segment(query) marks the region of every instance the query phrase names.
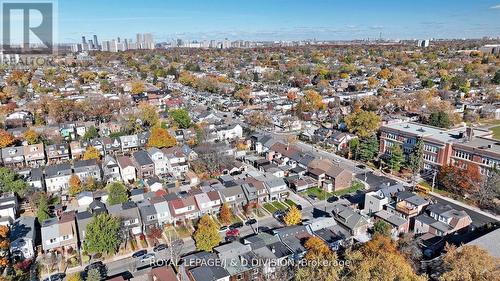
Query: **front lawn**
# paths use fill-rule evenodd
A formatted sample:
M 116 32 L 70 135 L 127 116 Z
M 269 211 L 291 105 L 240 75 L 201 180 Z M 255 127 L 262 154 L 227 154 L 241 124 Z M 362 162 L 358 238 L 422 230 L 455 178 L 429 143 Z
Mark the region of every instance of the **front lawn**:
M 286 204 L 290 206 L 290 207 L 298 205 L 296 203 L 290 199 L 286 199 L 285 202 Z
M 500 126 L 497 126 L 490 129 L 493 131 L 493 138 L 499 140 L 500 140 Z
M 333 192 L 333 194 L 337 196 L 341 196 L 347 194 L 353 193 L 359 190 L 363 190 L 364 189 L 364 185 L 362 182 L 358 181 L 353 181 L 353 184 L 352 182 L 351 187 L 341 190 Z
M 313 195 L 317 197 L 320 200 L 324 200 L 328 198 L 333 194 L 330 193 L 325 191 L 325 190 L 318 187 L 313 187 L 308 189 L 304 192 L 305 194 L 305 196 Z
M 265 203 L 263 206 L 266 210 L 272 214 L 276 211 L 279 210 L 271 203 Z
M 283 211 L 288 209 L 287 207 L 280 202 L 278 201 L 274 201 L 273 204 L 275 207 L 276 208 Z

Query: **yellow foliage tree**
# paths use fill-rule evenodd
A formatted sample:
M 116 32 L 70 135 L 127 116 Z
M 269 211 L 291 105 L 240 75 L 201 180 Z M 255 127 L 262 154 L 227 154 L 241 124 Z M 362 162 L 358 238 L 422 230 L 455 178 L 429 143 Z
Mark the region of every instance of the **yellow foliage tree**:
M 388 79 L 390 78 L 392 74 L 390 70 L 388 68 L 385 68 L 381 69 L 377 75 L 378 78 L 387 80 Z
M 176 139 L 172 136 L 169 134 L 168 130 L 164 129 L 160 127 L 154 127 L 151 132 L 150 138 L 148 140 L 147 146 L 150 147 L 163 148 L 168 147 L 172 147 L 176 145 Z
M 286 225 L 290 226 L 291 225 L 296 225 L 300 223 L 301 221 L 301 213 L 299 209 L 294 205 L 292 205 L 288 212 L 283 219 Z
M 219 220 L 225 225 L 229 225 L 232 221 L 232 213 L 231 209 L 227 203 L 224 203 L 221 208 L 219 215 Z
M 443 267 L 445 271 L 439 280 L 445 281 L 486 280 L 497 280 L 500 276 L 500 259 L 489 255 L 488 252 L 476 246 L 462 246 L 459 250 L 454 246 L 447 245 L 445 249 L 446 253 L 443 258 Z
M 143 93 L 146 89 L 144 82 L 140 81 L 134 81 L 132 82 L 131 83 L 131 93 L 134 94 L 138 94 Z
M 39 142 L 39 138 L 40 138 L 38 133 L 32 129 L 29 129 L 23 133 L 23 137 L 31 146 L 31 144 L 35 144 Z
M 101 155 L 98 149 L 93 146 L 88 146 L 86 149 L 86 150 L 83 157 L 84 160 L 95 159 L 97 160 L 100 159 Z
M 0 148 L 4 148 L 9 146 L 13 144 L 15 141 L 15 139 L 13 135 L 4 130 L 0 130 Z
M 69 192 L 71 196 L 74 196 L 83 191 L 83 189 L 82 184 L 80 178 L 76 175 L 74 174 L 70 177 L 69 182 Z

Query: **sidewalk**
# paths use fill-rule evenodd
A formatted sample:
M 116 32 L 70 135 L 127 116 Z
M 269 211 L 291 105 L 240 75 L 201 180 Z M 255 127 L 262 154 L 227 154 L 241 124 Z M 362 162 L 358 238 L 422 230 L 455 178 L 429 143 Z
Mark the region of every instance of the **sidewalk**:
M 434 192 L 428 192 L 433 196 L 439 198 L 443 200 L 448 201 L 452 203 L 460 206 L 467 209 L 474 211 L 483 215 L 489 217 L 498 221 L 500 221 L 500 217 L 484 211 L 478 208 L 464 203 L 456 200 L 439 194 Z

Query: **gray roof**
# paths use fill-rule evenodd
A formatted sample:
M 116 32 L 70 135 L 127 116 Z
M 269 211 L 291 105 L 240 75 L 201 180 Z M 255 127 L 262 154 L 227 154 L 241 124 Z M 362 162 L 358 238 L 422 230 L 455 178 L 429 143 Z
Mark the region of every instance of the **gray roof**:
M 10 241 L 14 241 L 18 239 L 22 239 L 27 238 L 34 240 L 35 240 L 36 231 L 35 230 L 35 218 L 33 217 L 22 216 L 15 220 L 11 227 L 10 234 L 9 233 Z
M 67 163 L 63 163 L 63 164 L 50 165 L 45 167 L 45 174 L 47 178 L 59 176 L 64 176 L 71 175 L 72 172 L 71 165 Z
M 154 164 L 149 155 L 146 151 L 138 151 L 133 153 L 133 156 L 136 162 L 141 166 L 153 165 Z
M 229 272 L 225 269 L 223 267 L 215 266 L 201 266 L 203 267 L 198 267 L 190 270 L 192 276 L 195 281 L 216 281 L 226 277 L 230 276 Z
M 500 228 L 497 229 L 476 239 L 466 244 L 469 245 L 475 245 L 487 251 L 490 255 L 495 257 L 500 258 Z

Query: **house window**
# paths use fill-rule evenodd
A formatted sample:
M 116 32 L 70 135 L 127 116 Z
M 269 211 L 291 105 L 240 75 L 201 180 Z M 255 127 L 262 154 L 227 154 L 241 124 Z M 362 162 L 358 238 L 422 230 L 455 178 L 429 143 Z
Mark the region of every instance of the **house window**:
M 437 153 L 438 149 L 438 147 L 431 145 L 425 144 L 424 147 L 424 151 L 432 152 L 433 153 Z

